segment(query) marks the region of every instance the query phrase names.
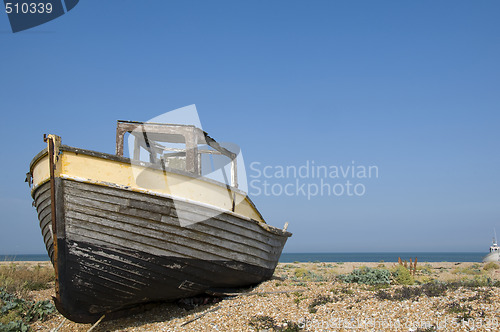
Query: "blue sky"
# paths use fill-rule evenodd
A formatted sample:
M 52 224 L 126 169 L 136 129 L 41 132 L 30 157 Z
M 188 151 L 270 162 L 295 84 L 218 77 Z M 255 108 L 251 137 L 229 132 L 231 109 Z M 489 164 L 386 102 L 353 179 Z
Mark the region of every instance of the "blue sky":
M 286 252 L 419 251 L 487 251 L 494 227 L 500 228 L 500 79 L 500 23 L 498 19 L 499 1 L 179 1 L 84 1 L 62 17 L 36 28 L 13 35 L 5 13 L 0 13 L 0 104 L 3 122 L 0 199 L 1 214 L 0 253 L 44 253 L 43 243 L 28 187 L 23 181 L 31 158 L 44 147 L 43 133 L 57 133 L 67 145 L 114 153 L 116 119 L 144 121 L 173 109 L 196 103 L 204 129 L 218 140 L 239 143 L 248 168 L 252 161 L 271 166 L 302 165 L 310 160 L 322 165 L 377 165 L 379 178 L 363 180 L 367 193 L 360 197 L 268 197 L 261 195 L 252 198 L 270 224 L 281 227 L 287 220 L 294 235 L 285 248 Z

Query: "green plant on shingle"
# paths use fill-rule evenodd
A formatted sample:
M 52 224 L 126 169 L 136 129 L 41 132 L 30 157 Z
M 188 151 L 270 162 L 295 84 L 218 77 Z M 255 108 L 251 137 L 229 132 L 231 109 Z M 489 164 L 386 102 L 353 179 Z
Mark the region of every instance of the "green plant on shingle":
M 375 297 L 380 300 L 393 300 L 393 298 L 391 294 L 383 290 L 379 290 L 376 294 Z
M 410 285 L 414 284 L 415 281 L 410 272 L 407 268 L 402 265 L 398 265 L 394 271 L 392 273 L 394 279 L 397 284 L 404 285 Z
M 54 312 L 55 312 L 55 308 L 53 304 L 52 304 L 50 300 L 40 301 L 30 306 L 25 316 L 25 319 L 30 322 L 30 321 L 45 320 L 48 316 Z
M 422 292 L 429 297 L 437 297 L 445 295 L 448 288 L 450 288 L 455 287 L 451 284 L 436 282 L 431 283 L 425 284 L 421 286 Z
M 455 301 L 447 306 L 446 311 L 450 313 L 454 313 L 458 314 L 459 313 L 470 312 L 472 309 L 473 308 L 469 305 L 465 305 L 463 306 Z
M 468 322 L 469 320 L 473 320 L 474 318 L 469 311 L 457 316 L 457 322 Z
M 249 325 L 257 329 L 257 330 L 266 329 L 270 329 L 275 327 L 276 323 L 275 319 L 269 316 L 263 315 L 259 315 L 251 318 L 249 322 Z
M 0 332 L 9 331 L 28 331 L 29 328 L 28 323 L 46 319 L 48 315 L 52 314 L 55 310 L 54 305 L 49 301 L 40 301 L 35 303 L 31 301 L 27 301 L 12 294 L 0 288 Z
M 490 263 L 485 264 L 483 268 L 483 270 L 487 271 L 499 269 L 500 267 L 497 263 L 493 262 L 488 262 Z
M 483 303 L 491 303 L 493 302 L 494 294 L 491 290 L 492 289 L 478 289 L 475 295 L 473 296 L 461 299 L 461 301 L 467 302 L 470 301 L 479 301 Z
M 338 276 L 341 281 L 349 283 L 355 283 L 372 285 L 381 284 L 390 284 L 390 274 L 389 270 L 385 269 L 380 269 L 365 267 L 353 270 L 351 273 Z
M 29 325 L 25 324 L 22 320 L 15 320 L 17 321 L 12 321 L 6 324 L 0 323 L 0 332 L 28 332 L 30 329 Z
M 315 313 L 317 312 L 317 308 L 315 307 L 329 303 L 334 302 L 334 299 L 333 299 L 328 296 L 321 296 L 323 295 L 316 297 L 309 306 L 308 308 L 310 313 Z
M 313 272 L 304 268 L 298 268 L 294 270 L 294 275 L 292 278 L 293 281 L 306 281 L 319 282 L 326 281 L 326 278 L 323 276 Z
M 304 329 L 298 324 L 292 321 L 286 320 L 281 322 L 277 322 L 273 317 L 262 315 L 252 317 L 249 321 L 249 325 L 258 331 L 275 331 L 292 332 L 296 332 Z
M 423 274 L 427 275 L 431 275 L 433 270 L 432 271 L 432 267 L 430 264 L 426 264 L 423 266 L 418 266 L 416 270 Z
M 460 267 L 455 268 L 452 272 L 454 274 L 475 275 L 481 275 L 482 272 L 479 266 L 480 265 L 475 264 L 470 267 L 464 267 L 460 268 Z
M 438 329 L 434 326 L 430 326 L 431 327 L 420 328 L 416 328 L 418 329 L 414 332 L 436 332 L 437 330 Z

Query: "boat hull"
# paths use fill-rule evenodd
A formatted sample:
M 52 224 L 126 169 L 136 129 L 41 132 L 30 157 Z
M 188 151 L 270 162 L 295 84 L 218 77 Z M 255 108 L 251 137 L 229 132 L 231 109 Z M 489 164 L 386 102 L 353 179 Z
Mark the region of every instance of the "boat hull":
M 148 193 L 61 177 L 53 178 L 55 195 L 51 195 L 50 181 L 39 185 L 32 194 L 38 211 L 41 228 L 47 250 L 56 269 L 58 289 L 56 305 L 61 313 L 75 322 L 94 322 L 103 315 L 111 316 L 142 304 L 161 301 L 169 301 L 204 293 L 211 289 L 243 287 L 253 285 L 271 278 L 284 245 L 290 234 L 257 221 L 247 219 L 229 212 L 214 213 L 210 207 L 165 196 L 159 196 Z M 184 217 L 192 214 L 198 222 L 181 226 L 178 216 L 181 212 Z M 54 225 L 51 219 L 52 197 L 55 197 L 56 220 Z M 54 237 L 58 243 L 54 248 Z M 52 225 L 57 228 L 53 233 Z

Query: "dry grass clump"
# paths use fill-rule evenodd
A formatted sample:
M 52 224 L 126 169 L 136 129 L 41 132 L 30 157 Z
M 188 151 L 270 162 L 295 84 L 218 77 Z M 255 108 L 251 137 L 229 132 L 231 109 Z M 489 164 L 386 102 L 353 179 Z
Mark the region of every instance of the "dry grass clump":
M 26 299 L 27 294 L 31 291 L 46 289 L 53 287 L 53 283 L 55 278 L 53 267 L 49 264 L 41 264 L 39 263 L 34 265 L 22 264 L 18 264 L 14 262 L 0 265 L 0 288 L 3 288 L 7 293 L 17 294 L 21 297 Z
M 274 318 L 264 315 L 259 315 L 257 316 L 253 316 L 249 321 L 249 325 L 253 330 L 260 331 L 276 331 L 291 332 L 300 331 L 304 329 L 298 324 L 294 322 L 290 321 L 277 322 Z
M 473 264 L 473 265 L 466 267 L 459 267 L 455 268 L 452 272 L 453 274 L 472 275 L 481 275 L 482 273 L 481 269 L 480 264 Z
M 485 264 L 483 268 L 483 270 L 487 271 L 500 269 L 500 268 L 499 264 L 498 264 L 494 262 L 490 262 L 486 264 Z

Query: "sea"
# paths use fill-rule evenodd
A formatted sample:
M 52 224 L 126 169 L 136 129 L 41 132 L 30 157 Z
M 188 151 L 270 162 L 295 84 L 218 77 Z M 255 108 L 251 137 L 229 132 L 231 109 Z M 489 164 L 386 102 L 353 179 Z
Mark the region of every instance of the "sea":
M 417 256 L 418 262 L 481 262 L 486 253 L 480 252 L 377 252 L 372 252 L 368 253 L 283 253 L 280 258 L 280 262 L 284 263 L 301 262 L 397 262 L 399 257 L 403 260 L 409 261 L 410 257 L 413 261 Z M 49 261 L 48 254 L 32 254 L 30 255 L 0 255 L 0 261 Z
M 0 261 L 49 261 L 50 259 L 48 255 L 46 254 L 12 254 L 10 255 L 0 255 Z
M 483 257 L 488 253 L 478 252 L 372 252 L 368 253 L 282 253 L 279 261 L 283 263 L 300 262 L 398 262 L 398 258 L 409 261 L 410 257 L 414 261 L 416 257 L 419 262 L 481 262 Z

